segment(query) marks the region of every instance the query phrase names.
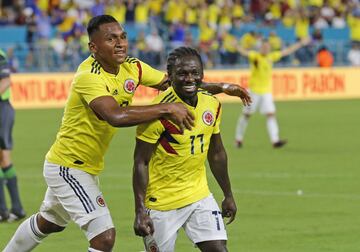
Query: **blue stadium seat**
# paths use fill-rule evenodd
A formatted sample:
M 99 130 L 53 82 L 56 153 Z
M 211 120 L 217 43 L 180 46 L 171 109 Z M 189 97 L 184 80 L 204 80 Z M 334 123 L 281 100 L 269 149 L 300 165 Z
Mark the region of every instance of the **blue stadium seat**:
M 0 27 L 0 35 L 1 33 L 0 39 L 0 43 L 20 43 L 25 42 L 26 34 L 26 27 L 24 26 L 3 26 L 5 27 Z

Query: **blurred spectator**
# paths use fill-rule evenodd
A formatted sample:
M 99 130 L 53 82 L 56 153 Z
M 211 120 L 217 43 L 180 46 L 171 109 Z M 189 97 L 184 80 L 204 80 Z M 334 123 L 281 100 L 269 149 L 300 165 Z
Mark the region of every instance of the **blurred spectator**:
M 352 14 L 349 14 L 348 17 L 348 23 L 350 30 L 350 39 L 351 39 L 353 43 L 360 43 L 360 9 L 355 9 Z
M 184 21 L 185 9 L 186 6 L 183 0 L 169 0 L 165 8 L 165 22 L 168 24 L 172 24 Z
M 297 39 L 303 39 L 309 37 L 309 33 L 310 21 L 308 15 L 308 14 L 304 9 L 300 9 L 296 18 L 295 25 L 295 35 Z
M 171 48 L 176 48 L 184 45 L 185 37 L 185 28 L 183 24 L 181 23 L 175 23 L 170 26 L 169 36 L 169 40 Z
M 199 45 L 199 51 L 205 66 L 209 67 L 214 65 L 213 59 L 213 55 L 212 51 L 217 47 L 216 42 L 216 34 L 215 30 L 211 28 L 206 19 L 201 21 L 199 22 L 201 22 L 199 26 L 200 26 Z
M 31 8 L 26 8 L 24 11 L 26 18 L 25 23 L 26 21 L 26 37 L 25 39 L 27 44 L 30 51 L 33 51 L 34 47 L 35 37 L 37 31 L 37 27 L 36 18 L 35 14 Z
M 147 57 L 147 47 L 145 37 L 145 32 L 140 30 L 136 38 L 136 42 L 135 45 L 137 53 L 137 57 L 139 58 L 146 63 L 149 63 L 149 59 Z
M 159 35 L 157 30 L 156 29 L 152 29 L 151 34 L 150 34 L 145 37 L 145 42 L 146 44 L 149 63 L 150 65 L 158 67 L 161 63 L 161 55 L 164 50 L 164 44 L 163 40 Z
M 237 41 L 236 37 L 230 33 L 226 31 L 225 31 L 222 36 L 222 46 L 220 50 L 221 62 L 221 64 L 228 65 L 234 65 L 237 63 L 238 57 L 237 46 L 236 48 Z
M 49 62 L 44 59 L 49 59 L 51 58 L 50 54 L 49 41 L 52 35 L 52 31 L 51 20 L 49 16 L 46 12 L 43 11 L 42 10 L 36 18 L 37 30 L 37 38 L 36 47 L 38 54 L 36 58 L 38 60 L 37 62 L 41 70 L 48 70 Z
M 354 66 L 360 66 L 360 45 L 358 44 L 353 44 L 351 49 L 349 51 L 347 55 L 347 58 L 351 65 Z
M 234 0 L 234 4 L 232 8 L 232 16 L 234 20 L 241 20 L 243 17 L 245 13 L 244 14 L 243 4 L 242 6 L 242 1 L 240 0 Z
M 334 10 L 330 5 L 329 0 L 324 0 L 323 6 L 322 4 L 320 11 L 320 14 L 325 20 L 328 24 L 331 24 L 331 20 L 333 19 L 335 15 L 335 11 Z
M 320 43 L 322 43 L 323 39 L 322 31 L 319 29 L 314 29 L 314 32 L 313 30 L 312 36 L 313 42 Z
M 218 21 L 221 11 L 220 7 L 217 3 L 216 5 L 216 1 L 209 1 L 211 2 L 208 7 L 207 10 L 207 17 L 209 26 L 214 30 L 216 30 L 218 26 Z
M 92 6 L 91 11 L 92 16 L 94 16 L 103 15 L 105 12 L 105 5 L 102 0 L 96 0 L 96 3 Z
M 346 27 L 346 23 L 343 12 L 341 12 L 337 10 L 335 11 L 335 15 L 331 22 L 331 24 L 333 28 L 342 29 Z
M 295 21 L 296 19 L 294 10 L 290 9 L 288 9 L 284 14 L 283 18 L 282 19 L 282 24 L 287 28 L 293 28 L 295 24 Z
M 83 61 L 85 57 L 81 54 L 82 50 L 82 44 L 81 40 L 82 36 L 83 33 L 81 29 L 75 29 L 73 34 L 74 35 L 69 38 L 67 42 L 66 53 L 66 62 L 68 66 L 71 71 L 75 70 L 78 64 L 80 64 L 82 60 Z
M 147 26 L 149 22 L 149 7 L 147 1 L 139 1 L 136 6 L 135 9 L 135 21 L 136 29 L 141 30 L 146 30 Z
M 259 43 L 260 39 L 259 40 L 259 36 L 255 31 L 251 31 L 247 33 L 246 33 L 241 37 L 240 42 L 241 47 L 248 50 L 248 49 L 252 49 L 256 48 Z
M 189 0 L 186 8 L 184 20 L 186 25 L 193 27 L 197 26 L 198 16 L 198 11 L 197 2 Z
M 230 14 L 231 12 L 230 6 L 226 5 L 221 9 L 219 17 L 219 31 L 223 32 L 225 31 L 229 31 L 232 27 L 232 18 Z
M 53 53 L 54 65 L 56 68 L 60 68 L 63 69 L 63 65 L 65 57 L 66 47 L 66 43 L 63 38 L 61 34 L 62 33 L 57 32 L 55 37 L 50 40 L 50 46 L 51 48 Z
M 134 22 L 135 18 L 135 10 L 136 4 L 134 0 L 127 0 L 126 3 L 126 11 L 125 18 L 126 22 Z
M 323 47 L 320 47 L 317 53 L 316 57 L 318 66 L 321 67 L 329 67 L 333 66 L 334 60 L 332 53 L 328 50 L 326 46 L 321 46 Z
M 272 31 L 269 34 L 268 41 L 271 47 L 271 50 L 274 51 L 280 51 L 282 47 L 282 39 L 278 36 L 277 36 L 276 32 Z
M 313 19 L 313 24 L 312 24 L 315 29 L 324 29 L 329 27 L 329 25 L 325 18 L 321 16 L 319 12 L 317 13 L 316 13 Z
M 126 19 L 126 5 L 125 5 L 123 0 L 115 0 L 113 4 L 110 4 L 105 7 L 105 13 L 114 17 L 120 24 L 124 24 Z
M 18 72 L 19 66 L 20 66 L 18 58 L 17 58 L 14 53 L 14 49 L 15 48 L 11 47 L 9 49 L 8 47 L 7 54 L 8 65 L 9 67 L 11 72 L 13 73 Z

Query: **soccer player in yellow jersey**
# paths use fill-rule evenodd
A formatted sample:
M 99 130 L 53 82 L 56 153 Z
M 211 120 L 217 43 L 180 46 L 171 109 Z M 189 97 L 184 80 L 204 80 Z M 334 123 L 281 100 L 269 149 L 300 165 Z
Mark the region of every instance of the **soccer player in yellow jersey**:
M 152 234 L 161 252 L 174 252 L 178 230 L 183 227 L 188 237 L 202 251 L 227 251 L 226 246 L 227 236 L 222 217 L 230 217 L 229 223 L 234 220 L 237 208 L 233 196 L 227 169 L 227 156 L 220 136 L 221 104 L 217 99 L 208 93 L 198 89 L 203 77 L 203 65 L 199 54 L 194 49 L 187 47 L 180 47 L 171 52 L 168 57 L 167 70 L 172 86 L 154 100 L 154 104 L 165 104 L 169 102 L 182 102 L 195 115 L 195 126 L 190 130 L 185 130 L 182 134 L 174 124 L 165 119 L 158 120 L 138 126 L 134 160 L 133 187 L 134 191 L 136 215 L 134 225 L 135 233 L 140 236 Z M 223 192 L 222 212 L 219 208 L 208 187 L 205 163 L 207 158 L 211 170 Z
M 250 106 L 244 107 L 242 116 L 240 116 L 237 124 L 235 138 L 237 147 L 242 147 L 245 131 L 250 117 L 259 107 L 260 113 L 261 113 L 267 116 L 267 130 L 274 148 L 282 147 L 287 142 L 284 140 L 280 140 L 279 135 L 279 130 L 277 121 L 275 115 L 276 110 L 272 95 L 272 67 L 274 62 L 278 61 L 283 57 L 288 55 L 294 52 L 311 41 L 307 38 L 306 38 L 280 51 L 271 51 L 271 46 L 269 42 L 265 40 L 262 43 L 259 52 L 255 51 L 249 51 L 241 47 L 238 47 L 239 53 L 249 59 L 251 72 L 249 84 L 250 94 L 252 98 L 252 103 Z
M 193 124 L 193 115 L 183 103 L 168 103 L 146 106 L 130 106 L 135 90 L 139 84 L 159 89 L 167 88 L 167 76 L 163 73 L 154 69 L 137 59 L 127 57 L 128 44 L 125 31 L 113 17 L 108 15 L 102 15 L 93 18 L 89 21 L 88 28 L 90 56 L 79 66 L 75 75 L 65 109 L 61 126 L 54 143 L 47 154 L 43 172 L 48 188 L 39 213 L 33 215 L 22 223 L 4 250 L 6 252 L 16 252 L 29 251 L 36 247 L 48 234 L 63 231 L 70 221 L 74 221 L 84 232 L 89 242 L 88 251 L 111 251 L 115 241 L 115 229 L 108 208 L 98 185 L 98 174 L 103 170 L 105 153 L 117 127 L 126 127 L 152 121 L 161 118 L 172 122 L 179 126 L 180 132 L 186 128 L 191 129 Z M 246 104 L 249 100 L 246 90 L 239 89 L 234 85 L 224 84 L 214 85 L 202 83 L 202 86 L 215 92 L 223 91 L 228 94 L 240 96 Z

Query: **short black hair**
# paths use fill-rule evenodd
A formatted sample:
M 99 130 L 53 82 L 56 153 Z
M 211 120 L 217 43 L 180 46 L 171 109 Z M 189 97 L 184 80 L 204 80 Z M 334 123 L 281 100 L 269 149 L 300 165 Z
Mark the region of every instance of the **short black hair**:
M 118 22 L 113 16 L 109 15 L 101 15 L 91 18 L 91 19 L 88 24 L 87 28 L 88 36 L 91 37 L 91 35 L 95 32 L 99 30 L 99 26 L 103 24 L 112 23 L 118 23 Z
M 169 76 L 170 76 L 174 66 L 177 59 L 186 56 L 193 56 L 197 57 L 201 65 L 202 70 L 203 72 L 203 63 L 200 55 L 196 49 L 190 47 L 186 47 L 182 46 L 175 49 L 169 53 L 167 61 L 167 72 Z

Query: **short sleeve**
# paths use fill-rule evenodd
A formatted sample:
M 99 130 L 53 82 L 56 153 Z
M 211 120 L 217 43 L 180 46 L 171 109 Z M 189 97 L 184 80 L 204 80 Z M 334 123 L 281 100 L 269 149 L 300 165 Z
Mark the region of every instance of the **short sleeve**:
M 249 55 L 248 57 L 250 61 L 254 61 L 256 58 L 258 54 L 256 51 L 251 51 L 250 50 Z
M 105 83 L 100 76 L 90 73 L 80 73 L 79 75 L 75 76 L 74 87 L 73 87 L 75 91 L 76 92 L 81 95 L 88 104 L 93 100 L 98 97 L 105 96 L 110 96 L 110 95 L 109 91 L 108 91 Z
M 139 139 L 145 142 L 156 144 L 164 130 L 164 128 L 162 124 L 161 124 L 159 120 L 157 120 L 150 123 L 148 123 L 142 124 L 137 127 L 136 136 Z
M 164 79 L 165 75 L 165 73 L 153 68 L 147 64 L 141 61 L 139 61 L 140 67 L 139 71 L 141 71 L 141 75 L 140 84 L 144 85 L 145 86 L 153 86 L 158 84 Z
M 275 51 L 271 53 L 270 52 L 270 57 L 272 61 L 272 62 L 276 62 L 280 60 L 282 57 L 282 53 L 279 51 Z
M 217 134 L 220 133 L 221 115 L 222 117 L 222 107 L 220 102 L 218 105 L 218 106 L 215 118 L 215 121 L 213 134 Z

